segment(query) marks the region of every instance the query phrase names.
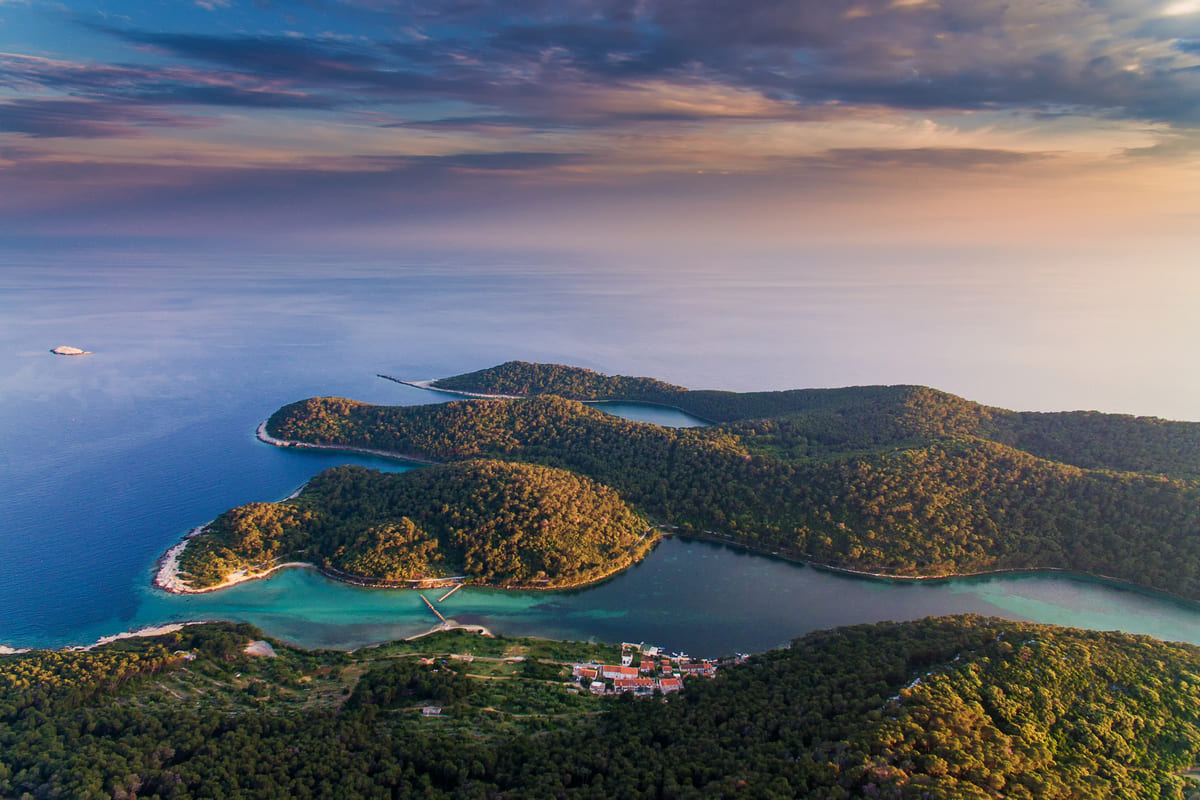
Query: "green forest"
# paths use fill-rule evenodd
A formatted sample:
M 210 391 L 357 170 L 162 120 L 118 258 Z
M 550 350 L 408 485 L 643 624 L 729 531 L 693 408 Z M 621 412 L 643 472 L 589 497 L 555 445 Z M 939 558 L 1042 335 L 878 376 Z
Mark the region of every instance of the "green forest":
M 268 431 L 278 438 L 325 445 L 367 447 L 452 462 L 481 458 L 546 466 L 584 476 L 609 488 L 652 524 L 827 566 L 898 577 L 938 576 L 1009 569 L 1066 569 L 1109 577 L 1200 601 L 1200 426 L 1196 424 L 1093 413 L 1035 414 L 992 409 L 925 387 L 892 386 L 738 394 L 690 392 L 646 379 L 611 379 L 577 368 L 513 363 L 449 381 L 475 390 L 536 393 L 518 400 L 481 399 L 412 407 L 373 406 L 341 398 L 313 398 L 283 407 L 268 420 Z M 608 380 L 674 394 L 681 409 L 732 421 L 703 428 L 675 429 L 623 420 L 571 399 L 535 392 L 580 386 L 601 399 Z M 721 398 L 704 409 L 687 406 L 687 397 Z
M 87 652 L 46 651 L 0 656 L 0 796 L 16 798 L 489 798 L 850 798 L 961 800 L 965 798 L 1195 798 L 1198 785 L 1182 775 L 1200 758 L 1200 649 L 1139 637 L 963 616 L 849 627 L 811 633 L 787 647 L 720 668 L 715 678 L 689 678 L 684 693 L 667 698 L 593 697 L 570 681 L 569 662 L 614 659 L 615 649 L 604 645 L 495 638 L 454 631 L 351 653 L 297 650 L 273 641 L 274 657 L 249 655 L 244 648 L 262 634 L 249 625 L 200 624 L 151 639 L 127 639 Z M 430 704 L 442 710 L 436 717 L 421 713 Z
M 798 416 L 813 433 L 863 445 L 901 441 L 907 437 L 974 436 L 1018 448 L 1040 457 L 1086 468 L 1144 472 L 1200 479 L 1200 424 L 1086 411 L 1052 413 L 1018 412 L 983 405 L 926 387 L 906 385 L 749 392 L 693 390 L 644 377 L 609 376 L 579 367 L 513 361 L 490 368 L 433 382 L 435 387 L 479 393 L 533 396 L 551 394 L 582 401 L 624 400 L 668 405 L 716 423 Z M 854 431 L 863 423 L 870 425 L 871 433 Z
M 235 571 L 261 572 L 280 562 L 313 563 L 336 578 L 375 585 L 405 585 L 406 581 L 457 577 L 488 586 L 549 588 L 577 585 L 603 578 L 641 559 L 658 540 L 658 533 L 624 503 L 614 490 L 568 471 L 529 464 L 474 460 L 390 474 L 353 466 L 330 468 L 315 476 L 297 497 L 280 503 L 254 503 L 222 513 L 203 533 L 190 539 L 179 561 L 182 575 L 193 589 L 216 585 Z

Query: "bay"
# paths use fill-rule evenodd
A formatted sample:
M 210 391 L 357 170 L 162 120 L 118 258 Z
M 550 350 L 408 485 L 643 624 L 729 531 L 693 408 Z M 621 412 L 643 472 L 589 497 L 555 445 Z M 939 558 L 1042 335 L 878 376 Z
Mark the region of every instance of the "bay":
M 405 464 L 335 453 L 283 451 L 257 442 L 253 431 L 277 406 L 312 395 L 340 395 L 375 403 L 408 404 L 451 399 L 379 379 L 377 372 L 419 379 L 461 373 L 514 358 L 575 364 L 701 386 L 700 377 L 724 370 L 723 389 L 831 384 L 807 375 L 816 347 L 786 335 L 789 307 L 738 309 L 749 323 L 742 334 L 728 313 L 711 330 L 696 309 L 706 295 L 660 277 L 642 280 L 562 263 L 475 260 L 442 255 L 387 262 L 259 255 L 236 258 L 92 249 L 56 255 L 0 253 L 0 644 L 18 647 L 80 645 L 114 633 L 170 621 L 219 618 L 251 621 L 285 640 L 313 646 L 354 647 L 426 630 L 433 620 L 415 593 L 357 589 L 300 569 L 210 595 L 174 597 L 149 588 L 154 561 L 187 531 L 235 505 L 281 499 L 325 467 L 345 463 L 404 470 Z M 674 539 L 664 542 L 644 563 L 594 588 L 564 593 L 457 592 L 446 604 L 447 615 L 507 633 L 589 639 L 649 641 L 701 655 L 768 648 L 816 627 L 967 611 L 1198 641 L 1200 616 L 1192 606 L 1063 576 L 1024 576 L 910 585 L 868 581 L 828 573 L 707 543 Z M 805 284 L 805 302 L 850 312 L 884 302 L 878 288 L 837 285 L 824 294 Z M 606 411 L 660 424 L 697 424 L 672 409 L 600 403 Z M 764 328 L 796 351 L 791 361 L 762 349 Z M 87 357 L 58 357 L 47 352 L 60 344 L 95 351 Z M 744 385 L 751 367 L 764 375 L 757 387 Z
M 1196 606 L 1087 580 L 1044 574 L 909 583 L 870 580 L 821 570 L 754 554 L 726 545 L 673 537 L 664 540 L 645 561 L 597 586 L 566 592 L 518 592 L 464 588 L 437 605 L 444 589 L 424 592 L 444 616 L 458 623 L 483 625 L 494 633 L 562 639 L 644 642 L 703 656 L 760 651 L 787 644 L 791 638 L 813 630 L 880 620 L 907 620 L 949 613 L 973 613 L 1100 629 L 1118 629 L 1200 644 Z M 291 642 L 308 647 L 350 649 L 427 632 L 438 622 L 415 591 L 367 589 L 340 584 L 308 569 L 292 569 L 262 580 L 203 595 L 175 596 L 144 588 L 135 625 L 214 618 L 251 622 Z

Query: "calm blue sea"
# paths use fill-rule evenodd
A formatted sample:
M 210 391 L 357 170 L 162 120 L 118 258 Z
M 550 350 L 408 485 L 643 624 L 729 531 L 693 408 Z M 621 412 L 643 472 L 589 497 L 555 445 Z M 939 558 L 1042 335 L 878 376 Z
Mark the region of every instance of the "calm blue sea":
M 277 406 L 312 395 L 340 395 L 377 403 L 414 404 L 447 398 L 378 379 L 376 372 L 420 379 L 460 373 L 513 359 L 561 362 L 705 387 L 753 388 L 752 375 L 764 375 L 761 388 L 839 383 L 819 366 L 835 356 L 825 339 L 805 339 L 813 320 L 792 320 L 784 303 L 740 307 L 708 285 L 691 292 L 685 282 L 551 259 L 481 261 L 457 255 L 381 260 L 192 255 L 68 249 L 53 256 L 0 252 L 0 646 L 64 646 L 167 621 L 223 618 L 253 621 L 270 633 L 301 644 L 352 647 L 422 631 L 432 622 L 415 593 L 354 589 L 300 569 L 212 595 L 173 598 L 148 587 L 155 559 L 187 531 L 235 505 L 283 498 L 324 466 L 354 462 L 394 470 L 405 466 L 356 456 L 282 451 L 256 442 L 253 431 Z M 645 563 L 596 588 L 564 594 L 461 591 L 446 603 L 446 615 L 512 633 L 658 642 L 671 648 L 709 654 L 772 647 L 813 627 L 968 611 L 1101 628 L 1118 628 L 1200 643 L 1200 613 L 1189 606 L 1062 578 L 1024 578 L 907 586 L 852 580 L 703 543 L 668 540 Z M 878 289 L 809 286 L 795 306 L 821 308 L 826 317 L 881 302 Z M 686 424 L 662 409 L 614 408 L 608 410 L 664 424 Z M 95 351 L 87 357 L 57 357 L 47 351 L 62 344 Z

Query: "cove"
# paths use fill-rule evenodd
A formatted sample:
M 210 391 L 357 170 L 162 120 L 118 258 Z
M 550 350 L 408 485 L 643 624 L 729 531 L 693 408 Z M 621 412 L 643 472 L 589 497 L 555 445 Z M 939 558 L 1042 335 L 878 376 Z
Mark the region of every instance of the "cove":
M 173 620 L 230 618 L 255 622 L 270 635 L 301 644 L 353 647 L 426 630 L 434 620 L 415 593 L 354 589 L 298 569 L 212 595 L 173 597 L 149 588 L 153 562 L 190 529 L 237 505 L 282 499 L 322 468 L 349 463 L 394 470 L 404 465 L 332 452 L 289 452 L 257 442 L 253 431 L 274 409 L 307 396 L 333 395 L 391 406 L 457 399 L 381 380 L 377 374 L 452 376 L 515 357 L 729 388 L 849 384 L 868 374 L 873 382 L 903 382 L 920 373 L 932 386 L 954 386 L 953 374 L 929 370 L 927 353 L 910 365 L 892 351 L 858 347 L 861 320 L 913 306 L 888 288 L 835 280 L 744 292 L 630 269 L 619 281 L 608 271 L 577 270 L 552 259 L 524 269 L 452 255 L 348 264 L 342 258 L 109 252 L 75 247 L 49 257 L 0 251 L 0 294 L 13 299 L 0 317 L 0 578 L 0 647 L 61 647 Z M 1200 642 L 1200 613 L 1186 605 L 1059 576 L 1016 576 L 919 585 L 887 584 L 835 575 L 715 545 L 672 538 L 640 565 L 603 584 L 568 594 L 460 591 L 440 607 L 452 618 L 484 621 L 497 632 L 652 642 L 698 654 L 770 648 L 812 628 L 967 611 Z M 631 418 L 668 425 L 694 424 L 663 408 L 639 409 Z M 66 341 L 96 353 L 84 359 L 57 358 L 46 350 Z M 1012 359 L 975 350 L 972 370 L 1010 364 Z M 1039 340 L 1039 353 L 1059 341 L 1064 359 L 1076 358 L 1070 336 Z M 1011 342 L 1011 314 L 998 314 L 999 342 Z M 880 355 L 874 363 L 855 361 L 864 351 Z M 1002 403 L 1004 396 L 972 395 L 973 399 Z M 976 308 L 968 303 L 940 303 L 939 308 Z M 623 415 L 620 403 L 596 406 Z M 1030 408 L 1035 397 L 1009 403 Z
M 603 400 L 599 401 L 582 401 L 585 405 L 631 421 L 655 424 L 665 427 L 684 428 L 709 426 L 709 422 L 672 406 L 643 402 L 616 400 Z M 419 391 L 427 393 L 434 402 L 449 402 L 463 400 L 465 395 L 429 388 L 424 388 Z M 401 384 L 412 388 L 411 384 Z
M 598 585 L 565 592 L 516 592 L 466 588 L 437 606 L 444 615 L 461 623 L 481 624 L 499 634 L 579 640 L 642 641 L 705 656 L 768 650 L 812 630 L 866 622 L 915 619 L 933 615 L 973 613 L 1102 630 L 1116 629 L 1200 645 L 1200 612 L 1188 604 L 1092 581 L 1051 574 L 1004 575 L 915 583 L 879 581 L 831 573 L 715 543 L 674 537 L 665 540 L 644 562 Z M 425 632 L 437 622 L 415 591 L 367 589 L 340 584 L 308 569 L 290 569 L 266 579 L 203 595 L 171 595 L 144 587 L 134 627 L 189 620 L 222 619 L 251 622 L 270 635 L 304 647 L 351 649 Z M 425 592 L 435 602 L 441 591 Z
M 622 401 L 597 401 L 586 403 L 596 409 L 631 421 L 651 423 L 665 427 L 685 428 L 708 426 L 708 422 L 673 407 L 646 403 Z
M 781 646 L 809 631 L 862 623 L 970 613 L 1099 630 L 1118 630 L 1200 645 L 1200 607 L 1183 601 L 1068 573 L 1017 573 L 924 581 L 882 580 L 828 571 L 710 541 L 668 537 L 641 563 L 601 583 L 575 590 L 544 592 L 464 588 L 437 606 L 442 615 L 461 624 L 483 625 L 497 634 L 578 640 L 643 641 L 701 656 L 761 651 Z M 361 588 L 337 582 L 311 569 L 288 569 L 270 577 L 207 594 L 174 596 L 142 585 L 133 628 L 183 621 L 222 619 L 254 623 L 268 634 L 307 648 L 355 649 L 426 632 L 437 622 L 417 591 Z M 698 427 L 707 423 L 671 407 L 624 401 L 592 403 L 596 408 L 629 420 L 673 427 Z M 327 450 L 323 457 L 399 471 L 414 465 Z M 433 590 L 423 593 L 434 602 L 445 590 Z M 457 399 L 454 395 L 432 392 L 439 399 Z M 276 451 L 291 457 L 303 451 Z

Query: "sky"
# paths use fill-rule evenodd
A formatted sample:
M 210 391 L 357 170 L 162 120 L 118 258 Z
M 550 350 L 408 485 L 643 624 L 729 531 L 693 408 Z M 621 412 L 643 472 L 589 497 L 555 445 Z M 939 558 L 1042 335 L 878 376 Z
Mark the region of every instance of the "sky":
M 1025 248 L 1045 253 L 1121 251 L 1184 269 L 1200 228 L 1200 0 L 571 0 L 156 0 L 0 0 L 0 237 L 152 237 L 169 240 L 276 238 L 302 246 L 392 247 L 396 242 L 470 246 L 631 249 L 668 260 L 678 252 L 785 251 L 790 247 Z
M 1040 410 L 1079 408 L 1200 419 L 1200 312 L 1200 0 L 404 0 L 0 0 L 0 254 L 11 264 L 117 264 L 252 261 L 251 252 L 302 256 L 330 274 L 364 264 L 424 265 L 469 276 L 465 265 L 578 274 L 580 288 L 615 283 L 661 319 L 658 346 L 671 337 L 715 359 L 711 374 L 660 375 L 690 385 L 774 388 L 892 382 L 926 383 L 995 405 Z M 639 369 L 633 353 L 586 364 L 611 373 Z M 557 336 L 551 315 L 540 338 Z

